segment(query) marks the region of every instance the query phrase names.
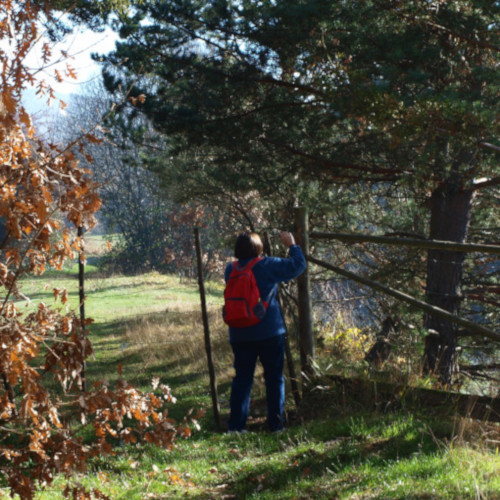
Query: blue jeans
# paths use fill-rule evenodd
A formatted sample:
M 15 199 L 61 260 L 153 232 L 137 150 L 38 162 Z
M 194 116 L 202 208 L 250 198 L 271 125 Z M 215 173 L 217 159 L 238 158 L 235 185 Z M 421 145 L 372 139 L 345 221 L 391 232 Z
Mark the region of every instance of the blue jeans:
M 279 335 L 268 339 L 246 342 L 235 342 L 231 344 L 234 355 L 234 366 L 236 373 L 232 383 L 230 406 L 231 411 L 228 426 L 230 430 L 240 431 L 244 429 L 249 412 L 250 396 L 257 358 L 259 358 L 264 369 L 264 375 L 266 387 L 267 417 L 268 426 L 271 431 L 276 431 L 282 429 L 284 425 L 283 415 L 285 396 L 285 387 L 283 375 L 284 357 L 284 335 Z

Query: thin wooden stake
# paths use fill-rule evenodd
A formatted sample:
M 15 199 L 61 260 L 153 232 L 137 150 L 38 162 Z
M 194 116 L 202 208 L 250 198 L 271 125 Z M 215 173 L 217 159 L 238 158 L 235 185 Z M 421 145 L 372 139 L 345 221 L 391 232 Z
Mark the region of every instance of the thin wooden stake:
M 210 386 L 215 424 L 219 430 L 221 429 L 220 412 L 220 407 L 218 397 L 215 371 L 212 354 L 212 350 L 209 327 L 208 317 L 206 303 L 206 297 L 203 277 L 202 256 L 199 229 L 195 227 L 194 232 L 197 258 L 198 278 L 202 316 L 204 331 L 205 348 L 206 352 L 210 379 Z
M 86 370 L 85 347 L 86 338 L 85 325 L 85 300 L 84 277 L 84 250 L 83 227 L 79 226 L 77 230 L 77 234 L 80 239 L 81 247 L 78 260 L 79 266 L 79 301 L 80 320 L 82 343 L 82 359 L 81 382 L 81 388 L 82 392 L 86 392 Z

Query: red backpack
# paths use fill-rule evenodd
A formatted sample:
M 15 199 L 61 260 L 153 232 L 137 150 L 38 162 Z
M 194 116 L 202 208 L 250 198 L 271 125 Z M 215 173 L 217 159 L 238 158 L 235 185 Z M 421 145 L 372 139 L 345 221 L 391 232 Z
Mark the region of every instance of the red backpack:
M 223 308 L 223 317 L 226 324 L 231 327 L 241 328 L 251 326 L 256 324 L 262 320 L 268 308 L 269 302 L 261 300 L 260 294 L 252 268 L 258 262 L 263 259 L 257 257 L 252 260 L 244 267 L 240 267 L 237 261 L 233 263 L 231 272 L 228 279 L 224 293 L 225 304 Z

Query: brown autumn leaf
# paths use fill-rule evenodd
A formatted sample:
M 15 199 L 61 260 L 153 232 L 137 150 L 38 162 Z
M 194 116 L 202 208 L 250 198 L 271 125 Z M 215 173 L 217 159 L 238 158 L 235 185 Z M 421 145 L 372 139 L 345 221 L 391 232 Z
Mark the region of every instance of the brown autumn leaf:
M 302 475 L 301 473 L 302 478 L 305 478 L 310 476 L 312 472 L 312 469 L 309 467 L 305 467 L 302 471 Z
M 78 76 L 75 70 L 70 64 L 66 64 L 66 75 L 71 78 L 75 80 L 78 79 Z
M 50 19 L 52 5 L 48 2 L 25 2 L 21 10 L 15 2 L 3 2 L 0 17 L 0 45 L 10 37 L 15 38 L 9 59 L 0 59 L 0 174 L 2 185 L 0 192 L 0 214 L 4 217 L 8 236 L 2 243 L 0 266 L 0 284 L 4 289 L 0 321 L 9 328 L 0 329 L 0 345 L 6 352 L 1 364 L 5 374 L 4 385 L 12 387 L 15 398 L 6 389 L 0 398 L 0 417 L 9 421 L 9 427 L 0 428 L 2 472 L 8 482 L 12 496 L 17 495 L 23 499 L 33 498 L 38 483 L 49 485 L 57 474 L 83 473 L 90 457 L 114 451 L 110 439 L 122 436 L 125 442 L 135 443 L 139 438 L 170 449 L 178 436 L 187 436 L 190 431 L 168 418 L 165 405 L 175 399 L 163 387 L 165 398 L 138 391 L 120 377 L 114 386 L 104 382 L 96 383 L 81 393 L 82 370 L 86 358 L 92 354 L 92 346 L 87 335 L 82 335 L 75 313 L 65 314 L 42 303 L 33 313 L 21 314 L 13 298 L 17 293 L 17 283 L 23 273 L 42 274 L 48 264 L 59 267 L 77 251 L 84 251 L 80 241 L 72 246 L 73 230 L 63 228 L 60 240 L 52 236 L 62 225 L 53 216 L 55 208 L 63 219 L 90 228 L 95 222 L 95 213 L 101 206 L 96 184 L 90 179 L 91 173 L 78 165 L 76 149 L 90 161 L 83 142 L 68 148 L 64 145 L 48 144 L 38 139 L 30 116 L 19 101 L 23 88 L 28 84 L 34 86 L 37 94 L 51 100 L 57 98 L 53 88 L 45 81 L 35 79 L 34 70 L 27 67 L 25 55 L 31 50 L 38 50 L 41 58 L 49 64 L 54 49 L 48 42 L 36 48 L 38 19 Z M 67 423 L 77 415 L 83 424 L 92 423 L 96 440 L 84 445 Z M 88 491 L 80 485 L 64 489 L 67 496 L 84 499 L 108 497 L 98 490 Z M 67 291 L 45 285 L 46 289 L 51 289 L 55 299 L 65 304 L 68 299 Z M 68 64 L 65 72 L 55 72 L 56 81 L 65 77 L 76 78 L 76 71 Z M 29 446 L 18 450 L 9 438 L 13 431 Z M 124 418 L 136 418 L 133 433 L 123 428 Z M 102 140 L 88 133 L 85 142 L 97 144 Z M 3 13 L 9 16 L 6 30 L 1 29 Z M 172 482 L 183 481 L 178 474 L 172 473 Z M 45 363 L 34 363 L 40 356 L 44 351 Z M 35 453 L 43 463 L 43 467 L 32 458 Z M 92 318 L 86 318 L 85 326 L 92 324 Z M 54 378 L 49 384 L 41 383 L 50 377 Z M 59 107 L 64 108 L 66 103 L 59 101 Z
M 100 144 L 104 141 L 94 135 L 89 133 L 90 134 L 86 134 L 85 137 L 90 143 L 95 144 Z
M 17 107 L 17 103 L 16 102 L 12 96 L 8 88 L 8 86 L 2 93 L 1 95 L 3 103 L 7 112 L 13 114 L 15 113 Z

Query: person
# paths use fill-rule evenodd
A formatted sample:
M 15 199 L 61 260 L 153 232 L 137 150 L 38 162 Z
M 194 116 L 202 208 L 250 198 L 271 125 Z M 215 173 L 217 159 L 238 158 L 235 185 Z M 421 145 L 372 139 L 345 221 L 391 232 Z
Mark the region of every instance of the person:
M 281 241 L 289 250 L 289 258 L 264 257 L 254 265 L 253 271 L 260 294 L 264 301 L 269 296 L 269 305 L 264 317 L 260 322 L 252 326 L 241 328 L 229 327 L 229 338 L 234 356 L 235 375 L 232 382 L 230 401 L 230 416 L 228 424 L 228 432 L 246 432 L 245 427 L 249 412 L 250 396 L 257 358 L 263 366 L 266 391 L 267 415 L 267 424 L 271 432 L 280 432 L 284 427 L 284 413 L 285 391 L 283 374 L 285 345 L 284 338 L 286 331 L 284 320 L 277 298 L 278 283 L 290 280 L 300 275 L 306 269 L 306 262 L 300 246 L 296 245 L 294 237 L 291 232 L 280 232 Z M 256 257 L 260 256 L 263 250 L 263 244 L 258 234 L 251 232 L 244 232 L 237 237 L 234 253 L 239 266 L 244 266 Z M 226 283 L 232 270 L 232 262 L 225 269 L 225 277 Z

